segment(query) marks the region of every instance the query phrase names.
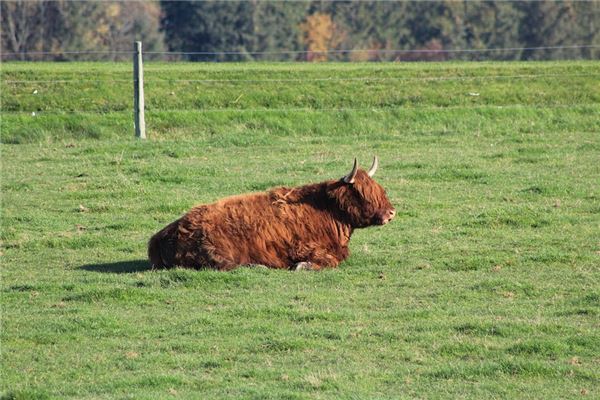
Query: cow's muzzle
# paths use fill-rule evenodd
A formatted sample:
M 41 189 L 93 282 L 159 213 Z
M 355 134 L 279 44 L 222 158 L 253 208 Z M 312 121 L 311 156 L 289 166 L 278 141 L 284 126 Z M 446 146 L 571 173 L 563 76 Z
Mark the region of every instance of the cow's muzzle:
M 382 225 L 386 224 L 391 221 L 394 217 L 396 212 L 395 209 L 388 209 L 390 210 L 386 210 L 379 213 L 378 214 L 376 218 L 376 223 Z

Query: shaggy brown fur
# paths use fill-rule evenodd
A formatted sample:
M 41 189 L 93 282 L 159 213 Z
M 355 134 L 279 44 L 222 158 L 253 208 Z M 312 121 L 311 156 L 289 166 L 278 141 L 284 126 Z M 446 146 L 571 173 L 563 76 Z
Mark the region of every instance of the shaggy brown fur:
M 312 269 L 335 267 L 349 256 L 348 244 L 354 229 L 383 224 L 394 218 L 394 210 L 387 197 L 383 188 L 359 168 L 352 183 L 347 183 L 343 180 L 335 180 L 293 188 L 280 187 L 266 192 L 229 197 L 212 204 L 195 206 L 192 210 L 157 233 L 150 239 L 148 253 L 151 263 L 156 267 L 180 266 L 194 268 L 209 268 L 229 270 L 241 265 L 260 264 L 274 268 L 292 268 L 298 265 Z

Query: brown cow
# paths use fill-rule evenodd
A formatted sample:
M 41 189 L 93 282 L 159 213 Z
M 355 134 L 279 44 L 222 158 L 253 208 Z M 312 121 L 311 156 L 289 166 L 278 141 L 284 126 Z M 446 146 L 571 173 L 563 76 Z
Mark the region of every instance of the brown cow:
M 341 179 L 292 188 L 280 187 L 265 192 L 228 197 L 212 204 L 196 206 L 181 218 L 168 225 L 150 239 L 148 253 L 151 263 L 156 267 L 167 267 L 178 266 L 194 268 L 212 268 L 222 270 L 230 270 L 241 265 L 258 264 L 273 268 L 320 269 L 324 267 L 335 267 L 349 256 L 348 244 L 354 229 L 386 224 L 394 217 L 395 211 L 381 186 L 372 179 L 379 164 L 376 156 L 368 172 L 358 168 L 356 158 L 352 171 Z

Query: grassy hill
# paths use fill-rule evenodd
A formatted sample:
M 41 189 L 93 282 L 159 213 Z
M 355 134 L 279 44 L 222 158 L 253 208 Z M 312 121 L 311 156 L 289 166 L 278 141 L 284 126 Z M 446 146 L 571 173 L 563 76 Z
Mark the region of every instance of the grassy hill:
M 1 292 L 2 311 L 0 392 L 7 398 L 291 398 L 568 398 L 586 395 L 599 397 L 600 232 L 600 66 L 597 62 L 559 62 L 555 63 L 225 64 L 149 64 L 145 66 L 148 141 L 133 139 L 131 65 L 115 63 L 4 63 L 1 68 L 2 206 Z M 234 194 L 337 178 L 350 170 L 354 156 L 367 168 L 374 153 L 382 160 L 376 178 L 386 189 L 399 214 L 388 226 L 357 231 L 350 242 L 352 255 L 339 269 L 314 273 L 243 268 L 230 272 L 149 269 L 145 256 L 148 237 L 194 205 Z

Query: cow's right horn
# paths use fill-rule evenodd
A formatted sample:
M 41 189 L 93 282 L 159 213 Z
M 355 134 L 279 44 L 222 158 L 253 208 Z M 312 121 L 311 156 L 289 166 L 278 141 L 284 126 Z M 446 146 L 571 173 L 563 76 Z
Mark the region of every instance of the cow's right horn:
M 369 177 L 373 177 L 378 167 L 378 160 L 377 156 L 374 156 L 374 157 L 372 165 L 367 173 Z
M 354 163 L 352 171 L 347 175 L 342 178 L 345 183 L 349 183 L 350 184 L 354 183 L 356 174 L 357 174 L 358 169 L 358 165 L 356 157 L 354 160 Z

